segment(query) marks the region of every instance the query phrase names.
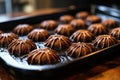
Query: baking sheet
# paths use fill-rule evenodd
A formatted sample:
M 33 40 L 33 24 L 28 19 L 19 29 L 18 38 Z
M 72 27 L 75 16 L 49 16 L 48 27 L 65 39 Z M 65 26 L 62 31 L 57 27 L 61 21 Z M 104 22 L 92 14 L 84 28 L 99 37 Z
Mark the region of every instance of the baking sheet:
M 10 55 L 6 49 L 0 49 L 1 50 L 0 55 L 0 59 L 3 65 L 6 69 L 7 70 L 13 75 L 17 77 L 20 77 L 26 79 L 51 79 L 62 78 L 73 74 L 77 72 L 82 72 L 89 69 L 89 68 L 93 67 L 98 64 L 104 62 L 120 55 L 119 52 L 120 43 L 119 43 L 110 47 L 102 49 L 87 55 L 73 60 L 68 59 L 68 57 L 63 55 L 60 55 L 63 62 L 57 64 L 51 65 L 29 65 L 26 61 L 26 55 L 25 55 L 22 57 L 15 57 Z M 35 24 L 41 21 L 48 19 L 58 19 L 61 15 L 65 14 L 69 14 L 73 15 L 77 12 L 81 10 L 77 9 L 75 10 L 67 10 L 63 12 L 56 13 L 45 15 L 40 15 L 32 17 L 17 20 L 1 23 L 0 24 L 0 29 L 3 30 L 7 30 L 5 29 L 11 30 L 17 25 L 22 23 Z M 96 13 L 96 15 L 100 16 L 103 20 L 107 18 L 113 18 L 119 22 L 120 21 L 119 19 L 112 16 L 106 15 L 107 14 L 102 14 L 99 12 L 100 13 Z M 10 25 L 9 27 L 6 25 Z M 40 43 L 35 43 L 38 44 Z M 6 27 L 3 27 L 4 26 Z

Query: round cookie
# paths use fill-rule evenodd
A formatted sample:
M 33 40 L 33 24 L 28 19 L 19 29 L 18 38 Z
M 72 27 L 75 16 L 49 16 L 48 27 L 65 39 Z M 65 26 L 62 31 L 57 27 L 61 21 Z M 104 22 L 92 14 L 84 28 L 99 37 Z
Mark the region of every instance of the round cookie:
M 32 26 L 28 24 L 19 24 L 21 25 L 17 25 L 13 30 L 14 33 L 20 36 L 22 36 L 26 35 L 33 30 L 33 26 Z
M 94 41 L 93 40 L 93 45 L 98 49 L 100 49 L 112 46 L 113 45 L 118 43 L 119 42 L 115 39 L 116 38 L 110 35 L 99 35 L 99 37 L 98 35 Z
M 75 18 L 73 16 L 69 15 L 62 15 L 62 17 L 61 15 L 59 19 L 61 23 L 65 23 L 66 24 L 70 23 L 70 21 L 71 21 Z
M 86 30 L 79 30 L 75 32 L 70 36 L 70 40 L 72 40 L 74 42 L 88 42 L 86 43 L 92 42 L 92 41 L 94 38 L 94 36 L 90 31 Z
M 55 29 L 55 33 L 66 36 L 70 36 L 74 31 L 74 29 L 72 25 L 68 24 L 62 24 L 58 25 L 59 26 Z
M 4 33 L 0 34 L 0 47 L 8 47 L 8 46 L 14 39 L 18 39 L 18 36 L 16 34 L 12 33 Z
M 92 32 L 95 36 L 106 34 L 108 33 L 108 29 L 103 25 L 100 23 L 95 23 L 97 24 L 93 24 L 88 27 L 88 30 Z
M 28 35 L 28 38 L 36 42 L 40 42 L 44 41 L 48 38 L 50 34 L 47 30 L 43 29 L 36 29 L 32 30 Z
M 61 35 L 56 34 L 54 35 L 49 36 L 49 37 L 45 42 L 45 46 L 46 46 L 58 51 L 63 51 L 67 49 L 71 44 L 71 42 L 68 37 Z
M 23 40 L 21 39 L 14 39 L 8 46 L 8 51 L 11 55 L 18 56 L 22 56 L 29 53 L 31 51 L 37 48 L 35 44 L 32 40 L 28 39 Z
M 56 51 L 49 48 L 44 48 L 40 49 L 36 49 L 32 51 L 28 54 L 27 60 L 29 64 L 37 64 L 42 65 L 51 64 L 55 64 L 60 62 L 60 60 L 59 56 L 58 56 Z
M 57 26 L 58 25 L 56 21 L 54 20 L 45 20 L 41 22 L 39 28 L 42 28 L 48 30 L 54 30 Z
M 93 47 L 92 45 L 88 43 L 85 43 L 81 42 L 83 43 L 79 42 L 78 43 L 74 43 L 67 49 L 66 54 L 71 57 L 75 58 L 84 56 L 91 53 L 95 51 L 94 45 Z

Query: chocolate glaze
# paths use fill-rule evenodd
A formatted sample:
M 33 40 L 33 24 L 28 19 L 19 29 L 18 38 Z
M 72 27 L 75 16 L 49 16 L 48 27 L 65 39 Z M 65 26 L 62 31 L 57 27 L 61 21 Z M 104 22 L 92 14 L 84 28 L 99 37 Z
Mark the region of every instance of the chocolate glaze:
M 58 25 L 58 26 L 55 31 L 55 33 L 66 36 L 70 36 L 74 31 L 74 29 L 72 25 L 68 24 L 62 24 Z
M 94 36 L 90 31 L 86 30 L 79 30 L 75 32 L 70 36 L 70 39 L 75 42 L 91 42 L 94 38 Z
M 108 31 L 106 27 L 100 23 L 95 23 L 97 24 L 93 24 L 88 27 L 88 30 L 92 32 L 95 36 L 106 34 L 108 33 Z
M 64 24 L 69 23 L 71 22 L 69 21 L 71 21 L 75 18 L 73 16 L 69 15 L 64 15 L 60 16 L 60 19 L 59 19 L 61 23 L 66 23 Z
M 89 13 L 85 11 L 80 12 L 76 13 L 76 18 L 85 20 L 88 16 L 89 14 Z
M 41 22 L 39 28 L 42 28 L 48 30 L 54 30 L 57 26 L 58 25 L 56 21 L 54 20 L 45 20 Z
M 119 26 L 117 22 L 113 19 L 107 19 L 102 22 L 102 23 L 106 28 L 111 29 L 115 28 Z
M 19 56 L 23 56 L 21 55 L 27 54 L 31 51 L 37 48 L 35 44 L 32 40 L 28 39 L 23 40 L 19 39 L 14 39 L 8 46 L 8 52 L 12 55 Z
M 36 42 L 38 42 L 45 41 L 49 36 L 50 35 L 48 31 L 43 29 L 36 29 L 32 30 L 28 35 L 28 38 Z
M 83 43 L 79 42 L 78 43 L 74 43 L 67 49 L 66 54 L 71 57 L 75 58 L 79 57 L 84 56 L 91 53 L 95 51 L 94 45 L 93 47 L 91 44 L 85 43 L 81 42 Z
M 101 18 L 99 16 L 93 15 L 91 15 L 87 17 L 86 20 L 88 23 L 92 24 L 96 23 L 100 23 L 101 22 Z
M 16 34 L 12 33 L 3 33 L 1 34 L 0 35 L 0 47 L 6 47 L 13 41 L 11 40 L 18 39 L 18 36 Z
M 26 24 L 21 24 L 17 26 L 13 29 L 13 31 L 14 33 L 20 35 L 20 36 L 27 35 L 29 32 L 33 30 L 33 26 Z
M 56 35 L 53 35 L 49 36 L 49 37 L 45 42 L 45 46 L 49 47 L 55 50 L 60 51 L 66 50 L 71 44 L 71 42 L 68 37 L 66 37 L 62 35 L 54 34 Z
M 55 64 L 59 62 L 60 62 L 60 60 L 59 56 L 58 56 L 56 51 L 49 48 L 43 48 L 41 49 L 36 49 L 32 51 L 28 54 L 27 60 L 29 64 L 37 64 L 41 65 L 48 64 Z
M 113 36 L 118 40 L 120 40 L 120 27 L 116 28 L 115 28 L 110 31 L 109 34 Z
M 85 29 L 87 26 L 86 22 L 84 20 L 80 19 L 75 19 L 70 22 L 70 23 L 76 30 L 81 29 Z
M 119 42 L 112 36 L 110 35 L 99 35 L 99 37 L 98 35 L 94 41 L 93 40 L 93 45 L 97 48 L 99 49 L 108 47 L 113 45 Z

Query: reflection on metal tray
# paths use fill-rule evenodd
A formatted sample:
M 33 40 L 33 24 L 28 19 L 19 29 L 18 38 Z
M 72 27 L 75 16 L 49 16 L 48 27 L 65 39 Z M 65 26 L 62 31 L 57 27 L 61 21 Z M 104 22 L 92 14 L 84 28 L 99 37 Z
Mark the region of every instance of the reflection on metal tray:
M 19 57 L 17 58 L 13 56 L 10 55 L 7 51 L 8 50 L 1 50 L 0 55 L 0 59 L 4 67 L 11 73 L 15 76 L 30 80 L 31 79 L 35 79 L 33 80 L 40 79 L 48 79 L 50 80 L 66 77 L 73 74 L 77 72 L 82 72 L 87 70 L 94 66 L 99 64 L 108 60 L 110 60 L 115 57 L 120 56 L 119 51 L 120 43 L 114 45 L 97 51 L 82 57 L 75 59 L 71 61 L 67 60 L 66 56 L 61 55 L 61 59 L 63 60 L 63 63 L 60 63 L 52 65 L 41 65 L 43 66 L 37 65 L 28 65 L 28 63 L 26 61 L 26 56 L 24 56 L 20 58 Z M 13 26 L 17 26 L 15 25 L 22 23 L 35 24 L 43 20 L 48 19 L 58 19 L 60 15 L 66 14 L 70 14 L 74 15 L 76 12 L 80 11 L 79 9 L 77 10 L 67 10 L 63 12 L 56 13 L 45 15 L 41 15 L 28 18 L 12 21 L 7 22 L 3 23 L 0 24 L 0 26 L 6 26 L 4 27 L 0 27 L 0 29 L 5 30 L 5 29 L 9 29 L 9 30 L 13 29 Z M 110 18 L 112 16 L 102 14 L 100 13 L 95 13 L 98 15 L 103 19 L 107 18 L 106 17 L 106 16 Z M 119 19 L 116 18 L 114 19 L 119 21 Z M 6 25 L 10 25 L 9 27 Z M 37 46 L 37 43 L 36 44 Z
M 97 10 L 107 15 L 109 15 L 115 17 L 120 18 L 120 10 L 113 8 L 105 6 L 96 6 L 96 10 Z

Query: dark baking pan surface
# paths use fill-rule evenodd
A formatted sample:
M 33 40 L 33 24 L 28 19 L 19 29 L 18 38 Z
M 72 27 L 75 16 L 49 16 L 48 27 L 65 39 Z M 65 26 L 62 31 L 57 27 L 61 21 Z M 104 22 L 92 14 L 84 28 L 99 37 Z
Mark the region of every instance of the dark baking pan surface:
M 116 57 L 120 56 L 119 52 L 120 44 L 120 43 L 115 45 L 114 45 L 110 47 L 102 49 L 87 55 L 73 60 L 71 61 L 67 61 L 63 63 L 59 63 L 54 65 L 45 65 L 41 66 L 37 65 L 27 65 L 27 63 L 22 61 L 17 60 L 12 57 L 11 56 L 9 53 L 5 52 L 1 52 L 0 56 L 3 63 L 2 63 L 7 70 L 15 76 L 26 79 L 55 79 L 66 77 L 70 75 L 74 74 L 78 72 L 82 72 L 88 70 L 93 67 L 97 65 L 106 61 L 111 60 Z
M 44 80 L 47 79 L 51 80 L 63 78 L 69 76 L 78 72 L 83 72 L 99 64 L 112 59 L 116 57 L 120 56 L 120 50 L 119 52 L 120 44 L 120 43 L 119 43 L 112 46 L 102 49 L 99 50 L 85 56 L 76 59 L 70 60 L 63 57 L 67 57 L 65 56 L 61 56 L 61 59 L 65 61 L 62 62 L 57 64 L 51 65 L 28 65 L 28 63 L 26 61 L 26 56 L 25 56 L 18 58 L 10 55 L 7 51 L 7 50 L 1 48 L 0 57 L 1 63 L 5 68 L 9 72 L 13 75 L 17 77 L 24 78 L 22 79 L 35 80 L 40 79 Z M 3 30 L 7 29 L 9 30 L 13 29 L 13 26 L 17 26 L 15 25 L 22 23 L 35 24 L 43 20 L 48 19 L 57 19 L 61 16 L 60 15 L 66 14 L 70 14 L 74 15 L 76 12 L 81 11 L 78 9 L 76 10 L 68 10 L 61 12 L 51 14 L 41 15 L 31 17 L 22 19 L 10 21 L 2 23 L 0 23 L 0 29 Z M 111 16 L 98 13 L 95 14 L 98 15 L 104 19 L 106 17 L 104 16 L 110 17 L 112 17 Z M 8 24 L 9 26 L 9 27 L 7 26 Z M 115 19 L 117 19 L 116 17 Z M 68 56 L 67 58 L 69 58 Z M 119 19 L 118 20 L 119 22 Z M 4 26 L 6 27 L 3 27 Z

